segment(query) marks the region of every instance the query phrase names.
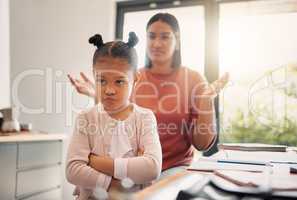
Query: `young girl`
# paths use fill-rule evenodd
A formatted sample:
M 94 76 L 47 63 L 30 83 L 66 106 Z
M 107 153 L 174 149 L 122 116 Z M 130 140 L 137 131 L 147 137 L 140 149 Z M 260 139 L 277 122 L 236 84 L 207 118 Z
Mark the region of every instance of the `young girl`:
M 136 81 L 137 55 L 134 47 L 138 41 L 134 32 L 130 33 L 128 42 L 116 41 L 103 43 L 101 35 L 96 35 L 90 38 L 89 42 L 97 47 L 93 57 L 93 70 L 96 83 L 96 96 L 99 103 L 94 107 L 79 114 L 77 118 L 73 135 L 68 150 L 66 170 L 66 176 L 68 181 L 77 186 L 75 192 L 79 200 L 86 199 L 94 199 L 93 191 L 97 188 L 108 190 L 122 180 L 129 177 L 135 184 L 146 184 L 158 178 L 161 171 L 162 161 L 161 148 L 158 135 L 156 121 L 155 117 L 152 111 L 138 106 L 129 101 L 133 86 Z

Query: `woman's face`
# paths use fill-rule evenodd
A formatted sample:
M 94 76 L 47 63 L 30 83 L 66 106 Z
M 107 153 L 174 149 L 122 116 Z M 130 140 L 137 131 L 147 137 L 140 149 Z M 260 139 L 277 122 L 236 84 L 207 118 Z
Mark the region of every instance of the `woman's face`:
M 164 63 L 169 61 L 170 63 L 172 60 L 173 54 L 176 48 L 176 42 L 177 44 L 176 38 L 172 29 L 167 23 L 160 21 L 156 21 L 149 26 L 147 30 L 147 50 L 148 56 L 154 64 L 155 63 Z

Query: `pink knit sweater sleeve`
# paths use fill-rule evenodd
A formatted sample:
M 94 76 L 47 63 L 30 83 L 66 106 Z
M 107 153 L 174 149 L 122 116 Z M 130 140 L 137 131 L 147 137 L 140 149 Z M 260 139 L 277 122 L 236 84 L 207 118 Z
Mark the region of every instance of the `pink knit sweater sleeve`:
M 145 150 L 143 156 L 134 157 L 128 158 L 119 158 L 115 159 L 115 178 L 123 179 L 127 177 L 132 179 L 136 184 L 140 184 L 149 183 L 154 180 L 158 178 L 161 172 L 162 164 L 162 153 L 157 128 L 157 124 L 156 119 L 152 111 L 145 109 L 145 113 L 141 113 L 141 116 L 139 116 L 140 121 L 136 124 L 140 127 L 137 128 L 139 133 L 136 134 L 136 137 L 138 137 L 139 147 Z
M 76 120 L 74 131 L 68 149 L 66 165 L 66 177 L 69 182 L 77 186 L 82 187 L 86 189 L 94 189 L 97 185 L 97 187 L 101 187 L 105 189 L 108 189 L 110 183 L 111 177 L 99 172 L 88 166 L 88 157 L 91 151 L 90 147 L 89 136 L 86 132 L 87 126 L 87 120 L 84 114 L 79 114 Z

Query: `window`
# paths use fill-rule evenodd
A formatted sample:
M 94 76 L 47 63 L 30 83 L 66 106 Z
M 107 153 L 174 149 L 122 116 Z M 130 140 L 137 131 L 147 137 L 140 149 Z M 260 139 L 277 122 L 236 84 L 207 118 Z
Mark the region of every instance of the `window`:
M 297 139 L 292 139 L 293 130 L 297 131 L 296 121 L 297 111 L 296 85 L 297 75 L 297 71 L 296 67 L 293 63 L 297 61 L 297 1 L 288 1 L 271 0 L 267 1 L 257 1 L 220 4 L 220 11 L 219 30 L 220 48 L 219 68 L 221 72 L 228 71 L 232 77 L 232 81 L 225 91 L 220 100 L 221 126 L 221 138 L 226 141 L 235 142 L 257 142 L 292 145 L 297 146 Z

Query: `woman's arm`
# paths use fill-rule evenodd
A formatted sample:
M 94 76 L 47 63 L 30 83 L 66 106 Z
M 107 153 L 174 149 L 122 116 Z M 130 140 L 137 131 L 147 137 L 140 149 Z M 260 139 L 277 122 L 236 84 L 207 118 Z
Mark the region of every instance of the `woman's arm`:
M 81 78 L 79 79 L 73 77 L 72 75 L 68 74 L 67 76 L 71 83 L 74 87 L 78 93 L 88 96 L 92 98 L 94 98 L 96 97 L 95 90 L 95 85 L 82 71 L 80 74 Z
M 192 92 L 192 98 L 194 105 L 194 112 L 197 113 L 197 118 L 193 120 L 194 128 L 192 138 L 192 142 L 195 147 L 199 150 L 206 150 L 210 148 L 214 142 L 217 136 L 216 129 L 215 115 L 214 102 L 215 97 L 217 96 L 219 92 L 227 83 L 229 78 L 228 74 L 224 74 L 222 77 L 211 84 L 210 85 L 201 78 L 196 84 Z
M 66 168 L 66 177 L 69 182 L 75 185 L 83 187 L 87 189 L 93 189 L 96 187 L 101 187 L 107 190 L 109 186 L 112 177 L 105 174 L 97 171 L 92 168 L 93 167 L 88 166 L 88 161 L 89 163 L 88 157 L 90 153 L 89 141 L 88 134 L 83 130 L 87 129 L 80 124 L 86 125 L 86 119 L 83 114 L 80 114 L 76 120 L 74 132 L 72 137 L 68 148 Z
M 108 157 L 104 157 L 92 155 L 90 157 L 90 166 L 100 172 L 111 175 L 117 179 L 131 178 L 136 184 L 140 184 L 147 183 L 155 179 L 157 179 L 160 174 L 162 165 L 162 156 L 161 147 L 158 136 L 156 120 L 154 115 L 152 112 L 148 112 L 143 116 L 142 121 L 140 137 L 140 144 L 143 149 L 143 154 L 137 157 L 127 158 L 120 158 L 112 159 Z
M 206 150 L 210 148 L 215 140 L 216 136 L 217 136 L 216 129 L 215 116 L 214 103 L 213 99 L 209 98 L 200 98 L 200 99 L 196 104 L 198 111 L 199 109 L 197 118 L 193 120 L 194 125 L 194 129 L 192 135 L 192 143 L 195 147 L 196 149 L 201 150 Z

